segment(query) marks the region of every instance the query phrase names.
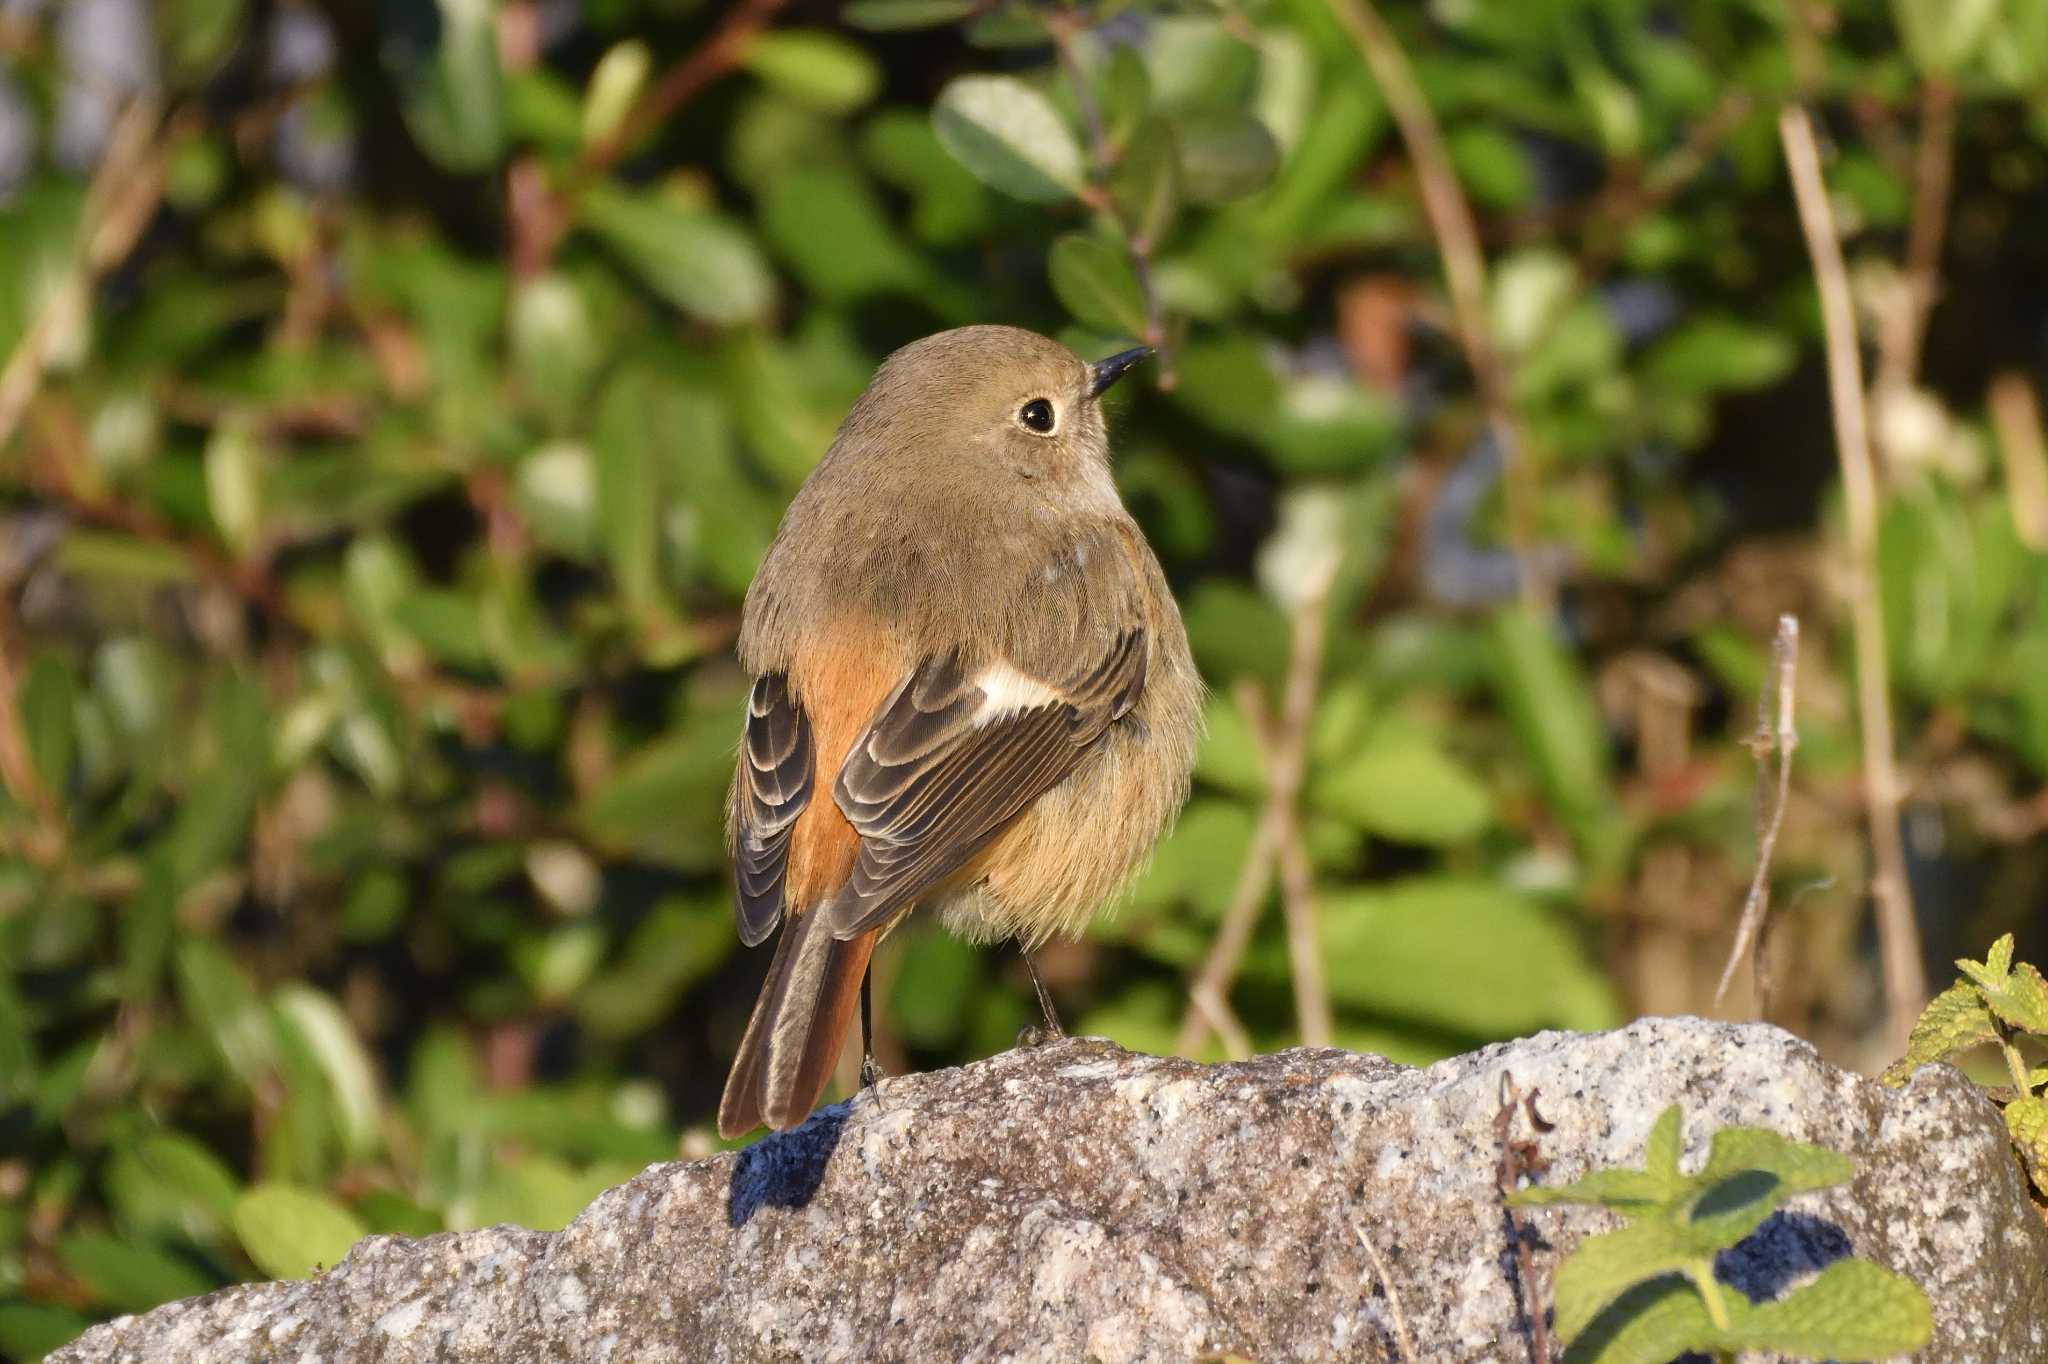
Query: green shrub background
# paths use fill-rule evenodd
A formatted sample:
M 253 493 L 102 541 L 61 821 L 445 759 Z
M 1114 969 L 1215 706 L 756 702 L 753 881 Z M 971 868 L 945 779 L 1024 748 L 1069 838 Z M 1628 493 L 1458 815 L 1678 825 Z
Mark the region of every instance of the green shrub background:
M 1815 291 L 1778 139 L 1777 110 L 1803 93 L 1818 117 L 1873 382 L 1882 516 L 1878 558 L 1913 896 L 1931 962 L 2013 929 L 2038 960 L 2048 812 L 2048 462 L 2025 400 L 2048 372 L 2048 0 L 1798 5 L 1768 0 L 1388 4 L 1478 223 L 1527 501 L 1518 543 L 1408 152 L 1346 29 L 1313 0 L 1203 4 L 704 3 L 699 0 L 444 0 L 406 4 L 0 0 L 0 881 L 0 1354 L 33 1358 L 96 1319 L 241 1279 L 329 1264 L 358 1232 L 555 1224 L 645 1162 L 711 1150 L 707 1123 L 765 957 L 735 945 L 720 823 L 745 681 L 729 653 L 743 591 L 785 504 L 882 355 L 939 327 L 1002 320 L 1057 334 L 1092 358 L 1157 329 L 1168 355 L 1119 393 L 1116 474 L 1172 577 L 1214 702 L 1194 800 L 1125 907 L 1045 965 L 1072 1026 L 1168 1051 L 1260 826 L 1291 651 L 1312 613 L 1325 647 L 1299 696 L 1301 898 L 1339 1043 L 1418 1062 L 1544 1027 L 1600 1028 L 1642 1012 L 1706 1012 L 1753 864 L 1758 803 L 1749 739 L 1778 612 L 1802 617 L 1799 762 L 1776 863 L 1769 1016 L 1866 1066 L 1892 1055 L 1873 944 L 1842 515 Z M 915 923 L 877 959 L 884 1066 L 930 1068 L 1004 1048 L 1035 1011 L 1014 953 L 970 950 Z M 1196 1052 L 1291 1045 L 1303 1032 L 1277 885 L 1227 991 L 1244 1034 Z M 1935 273 L 1924 346 L 1885 333 L 1916 245 Z M 1081 105 L 1047 38 L 1057 29 L 1088 89 Z M 1302 594 L 1335 553 L 1327 603 Z

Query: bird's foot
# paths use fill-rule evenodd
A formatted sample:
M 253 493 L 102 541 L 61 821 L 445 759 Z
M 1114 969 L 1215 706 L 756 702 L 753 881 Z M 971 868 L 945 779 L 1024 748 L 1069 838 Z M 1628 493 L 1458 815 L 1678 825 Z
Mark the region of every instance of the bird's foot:
M 863 1055 L 860 1071 L 860 1088 L 865 1089 L 876 1087 L 882 1079 L 887 1078 L 872 1054 Z

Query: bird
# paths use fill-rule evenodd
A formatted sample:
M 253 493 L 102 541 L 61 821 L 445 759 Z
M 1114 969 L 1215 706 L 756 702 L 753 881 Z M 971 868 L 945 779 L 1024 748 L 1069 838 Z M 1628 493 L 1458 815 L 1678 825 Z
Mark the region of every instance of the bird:
M 1089 364 L 1062 343 L 1018 327 L 976 324 L 923 337 L 887 356 L 794 497 L 745 596 L 736 654 L 751 679 L 727 811 L 738 937 L 751 948 L 780 933 L 721 1098 L 717 1127 L 723 1138 L 799 1125 L 817 1105 L 858 1006 L 863 1024 L 863 1084 L 871 1083 L 869 961 L 878 941 L 920 906 L 972 943 L 1019 942 L 1053 1036 L 1061 1029 L 1029 953 L 1054 936 L 1075 934 L 1131 880 L 1187 799 L 1205 697 L 1178 608 L 1158 560 L 1114 484 L 1102 395 L 1152 350 L 1141 345 Z

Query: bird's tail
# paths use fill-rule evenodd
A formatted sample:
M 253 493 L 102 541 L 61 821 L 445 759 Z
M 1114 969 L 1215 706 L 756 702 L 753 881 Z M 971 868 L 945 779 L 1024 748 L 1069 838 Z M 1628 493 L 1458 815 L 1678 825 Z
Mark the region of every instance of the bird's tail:
M 836 1062 L 859 997 L 861 984 L 879 932 L 873 930 L 846 941 L 836 939 L 821 909 L 787 916 L 767 975 L 736 1056 L 719 1109 L 718 1131 L 729 1140 L 763 1124 L 780 1131 L 796 1125 L 812 1111 Z

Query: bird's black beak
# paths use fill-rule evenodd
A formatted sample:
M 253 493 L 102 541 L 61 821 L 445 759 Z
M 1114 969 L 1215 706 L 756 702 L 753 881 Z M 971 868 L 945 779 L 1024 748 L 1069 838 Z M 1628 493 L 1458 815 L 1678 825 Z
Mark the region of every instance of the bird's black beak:
M 1098 397 L 1121 378 L 1125 372 L 1139 362 L 1153 355 L 1153 347 L 1140 346 L 1118 353 L 1096 362 L 1090 368 L 1089 397 Z

